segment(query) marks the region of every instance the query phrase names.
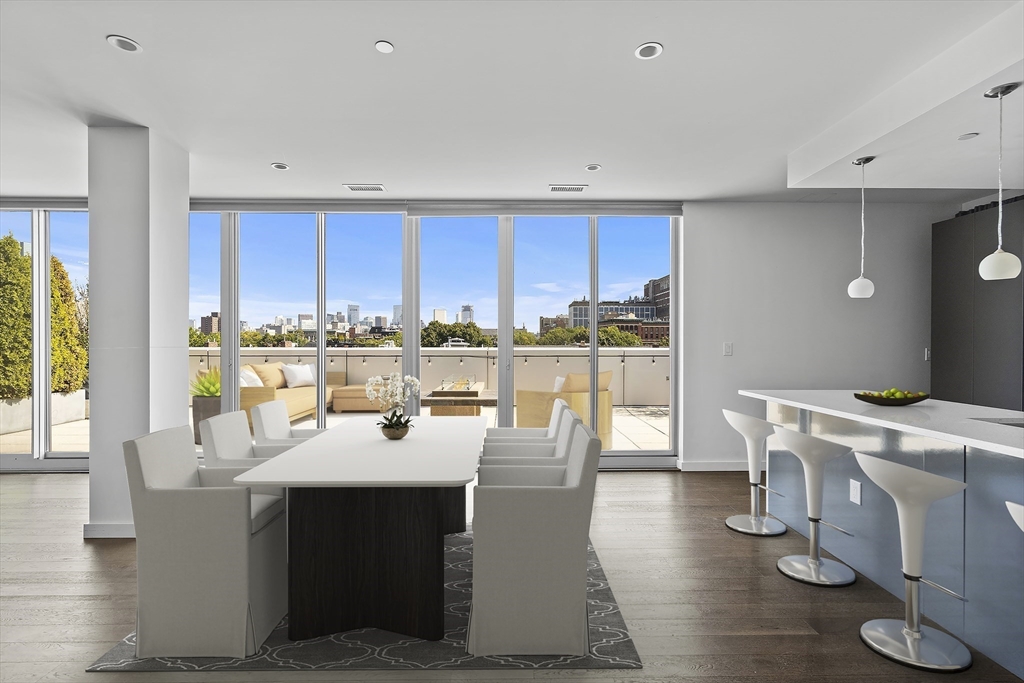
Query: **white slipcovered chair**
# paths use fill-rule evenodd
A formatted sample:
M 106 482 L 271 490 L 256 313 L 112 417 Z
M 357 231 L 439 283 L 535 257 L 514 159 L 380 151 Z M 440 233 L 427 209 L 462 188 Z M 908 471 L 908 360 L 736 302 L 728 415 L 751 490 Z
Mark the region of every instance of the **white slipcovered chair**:
M 251 411 L 254 438 L 257 445 L 273 444 L 295 446 L 326 431 L 325 429 L 306 428 L 302 429 L 291 427 L 288 414 L 287 405 L 284 400 L 276 400 L 252 406 Z
M 192 429 L 185 426 L 160 431 L 123 444 L 136 537 L 138 595 L 136 657 L 245 657 L 254 654 L 287 612 L 287 581 L 285 505 L 283 497 L 257 493 L 233 484 L 232 479 L 246 470 L 235 468 L 210 469 L 198 466 Z
M 205 467 L 239 467 L 250 469 L 291 448 L 297 444 L 264 444 L 254 445 L 249 430 L 247 417 L 243 410 L 214 416 L 199 423 Z
M 482 449 L 481 466 L 565 466 L 570 452 L 570 444 L 575 434 L 575 426 L 583 423 L 580 417 L 570 409 L 566 408 L 561 413 L 554 439 L 543 438 L 539 439 L 498 439 L 485 442 Z
M 601 442 L 595 433 L 582 424 L 575 424 L 567 465 L 563 467 L 480 466 L 478 486 L 474 490 L 473 596 L 466 650 L 476 656 L 499 655 L 586 655 L 589 651 L 587 584 L 588 541 Z
M 496 442 L 504 442 L 508 440 L 546 440 L 553 443 L 556 438 L 561 417 L 564 411 L 569 410 L 568 404 L 563 399 L 555 399 L 548 427 L 544 428 L 487 428 L 485 435 L 485 443 Z

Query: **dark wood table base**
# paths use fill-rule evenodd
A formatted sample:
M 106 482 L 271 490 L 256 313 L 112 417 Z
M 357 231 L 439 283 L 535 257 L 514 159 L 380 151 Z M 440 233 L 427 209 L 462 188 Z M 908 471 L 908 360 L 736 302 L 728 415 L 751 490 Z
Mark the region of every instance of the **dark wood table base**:
M 300 640 L 367 627 L 374 627 L 427 640 L 443 639 L 444 534 L 465 531 L 465 486 L 451 488 L 425 487 L 361 488 L 357 487 L 289 488 L 289 639 Z

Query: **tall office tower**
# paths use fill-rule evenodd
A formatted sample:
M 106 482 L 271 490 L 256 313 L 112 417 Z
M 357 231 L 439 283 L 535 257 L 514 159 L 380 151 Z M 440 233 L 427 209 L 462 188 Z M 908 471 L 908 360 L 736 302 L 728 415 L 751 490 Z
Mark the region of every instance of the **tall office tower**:
M 337 311 L 335 318 L 336 322 L 343 323 L 347 323 L 348 321 L 346 314 L 341 311 Z
M 442 308 L 434 308 L 433 311 L 433 320 L 446 324 L 447 324 L 447 316 L 446 309 Z
M 282 316 L 275 316 L 274 320 L 273 325 L 277 326 L 281 326 L 285 324 L 285 318 Z
M 463 305 L 461 309 L 461 322 L 465 324 L 465 323 L 469 323 L 474 322 L 474 309 L 473 305 Z
M 454 323 L 458 323 L 462 322 L 461 319 L 461 312 L 457 312 L 456 311 Z
M 402 305 L 393 305 L 393 312 L 392 323 L 397 326 L 402 326 Z
M 204 334 L 220 333 L 221 329 L 221 321 L 219 312 L 211 312 L 210 316 L 202 316 L 201 321 L 201 332 Z
M 359 305 L 354 305 L 350 304 L 347 308 L 347 320 L 350 325 L 355 325 L 359 323 L 360 319 L 360 309 Z
M 374 321 L 374 327 L 387 327 L 387 316 L 375 316 Z
M 194 319 L 189 319 L 189 325 L 190 329 L 198 329 L 198 324 L 196 320 Z
M 286 325 L 294 328 L 295 326 L 295 319 L 290 317 L 286 317 L 285 319 L 285 323 Z
M 298 314 L 297 321 L 297 327 L 300 329 L 309 329 L 309 323 L 312 323 L 314 320 L 314 314 Z M 315 325 L 314 323 L 313 329 L 315 329 Z

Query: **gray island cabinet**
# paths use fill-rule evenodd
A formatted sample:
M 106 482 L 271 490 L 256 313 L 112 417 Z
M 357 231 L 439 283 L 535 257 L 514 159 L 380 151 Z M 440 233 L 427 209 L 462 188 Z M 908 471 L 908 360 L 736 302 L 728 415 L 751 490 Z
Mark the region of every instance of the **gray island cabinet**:
M 926 586 L 922 590 L 922 612 L 928 617 L 1019 677 L 1024 675 L 1024 533 L 1012 519 L 1004 503 L 1024 503 L 1024 412 L 935 400 L 904 407 L 879 407 L 856 400 L 852 390 L 741 390 L 739 394 L 766 401 L 766 419 L 784 427 L 845 444 L 855 450 L 968 483 L 965 492 L 932 504 L 927 523 L 924 576 L 968 598 L 966 604 Z M 822 526 L 821 547 L 901 599 L 904 595 L 898 523 L 894 501 L 866 477 L 851 454 L 826 465 L 823 519 L 855 534 L 852 538 Z M 768 511 L 800 534 L 807 528 L 803 469 L 795 456 L 782 448 L 776 436 L 768 438 L 768 485 L 786 497 L 768 495 Z M 851 500 L 851 479 L 862 484 L 860 505 Z

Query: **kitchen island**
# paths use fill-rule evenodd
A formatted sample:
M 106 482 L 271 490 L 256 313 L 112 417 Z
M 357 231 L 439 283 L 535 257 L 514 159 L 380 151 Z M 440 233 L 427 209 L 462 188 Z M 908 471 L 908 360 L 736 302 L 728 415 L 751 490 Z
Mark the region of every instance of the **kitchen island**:
M 1018 676 L 1024 678 L 1024 534 L 1008 513 L 1005 501 L 1024 504 L 1024 413 L 934 400 L 903 407 L 876 406 L 854 399 L 854 390 L 740 390 L 741 395 L 766 401 L 766 419 L 785 427 L 844 444 L 858 451 L 968 483 L 964 493 L 934 503 L 928 518 L 925 551 L 925 577 L 969 598 L 967 604 L 927 587 L 922 590 L 923 613 Z M 822 526 L 821 547 L 900 598 L 904 595 L 897 516 L 893 500 L 865 476 L 851 454 L 827 464 L 822 519 L 854 533 L 852 538 Z M 786 497 L 768 495 L 768 511 L 801 534 L 807 527 L 803 469 L 796 457 L 782 448 L 776 436 L 768 438 L 768 486 Z M 860 503 L 852 500 L 851 481 L 861 485 Z

